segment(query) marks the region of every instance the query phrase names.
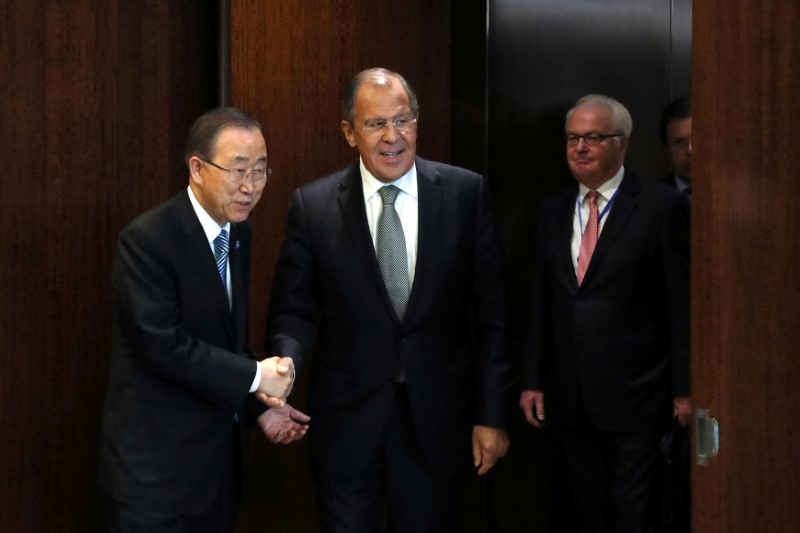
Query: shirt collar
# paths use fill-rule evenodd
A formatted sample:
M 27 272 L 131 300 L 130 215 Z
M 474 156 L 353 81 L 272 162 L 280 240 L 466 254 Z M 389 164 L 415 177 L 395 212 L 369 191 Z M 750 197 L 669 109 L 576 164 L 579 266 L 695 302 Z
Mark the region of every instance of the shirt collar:
M 189 197 L 195 212 L 203 228 L 209 243 L 213 242 L 223 228 L 230 234 L 230 222 L 227 222 L 224 226 L 220 227 L 217 223 L 205 210 L 199 202 L 192 191 L 191 187 L 187 187 L 188 191 Z
M 690 184 L 685 180 L 677 174 L 674 174 L 674 178 L 676 186 L 677 189 L 681 192 L 683 192 L 690 187 Z
M 624 175 L 624 166 L 622 165 L 615 175 L 610 179 L 605 182 L 599 187 L 596 190 L 600 195 L 603 198 L 607 201 L 611 199 L 620 185 Z M 582 201 L 590 190 L 588 187 L 581 183 L 579 183 L 579 194 Z
M 363 158 L 360 158 L 360 170 L 365 201 L 369 201 L 377 192 L 381 187 L 391 184 L 399 188 L 400 190 L 416 199 L 418 190 L 417 186 L 416 165 L 415 162 L 409 171 L 404 175 L 398 179 L 390 183 L 383 182 L 374 177 L 367 169 L 363 162 Z

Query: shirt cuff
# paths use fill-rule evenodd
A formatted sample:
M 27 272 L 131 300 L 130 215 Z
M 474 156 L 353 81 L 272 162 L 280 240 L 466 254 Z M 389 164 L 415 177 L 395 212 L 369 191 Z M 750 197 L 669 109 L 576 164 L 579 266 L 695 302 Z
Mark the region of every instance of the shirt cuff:
M 259 362 L 255 362 L 257 363 L 257 367 L 255 377 L 253 382 L 250 388 L 249 392 L 252 393 L 257 391 L 261 380 L 261 367 Z

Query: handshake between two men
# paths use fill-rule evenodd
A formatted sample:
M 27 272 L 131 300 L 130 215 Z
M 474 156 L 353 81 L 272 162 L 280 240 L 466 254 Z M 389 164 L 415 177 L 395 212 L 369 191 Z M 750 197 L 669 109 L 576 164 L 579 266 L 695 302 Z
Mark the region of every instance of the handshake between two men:
M 257 418 L 259 425 L 266 436 L 273 442 L 280 444 L 287 444 L 304 436 L 308 428 L 309 416 L 294 408 L 287 403 L 287 398 L 291 392 L 295 377 L 295 370 L 292 358 L 276 356 L 264 359 L 258 363 L 261 370 L 261 379 L 255 394 L 257 398 L 270 408 Z

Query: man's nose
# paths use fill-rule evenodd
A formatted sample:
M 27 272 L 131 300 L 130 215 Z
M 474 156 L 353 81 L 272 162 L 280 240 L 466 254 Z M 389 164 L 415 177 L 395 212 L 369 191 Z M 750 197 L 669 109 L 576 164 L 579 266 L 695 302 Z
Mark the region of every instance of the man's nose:
M 388 120 L 382 131 L 382 139 L 385 141 L 390 143 L 395 141 L 400 134 L 393 122 L 389 121 Z
M 239 191 L 248 194 L 252 194 L 255 189 L 254 178 L 253 174 L 247 176 L 243 179 L 239 185 Z

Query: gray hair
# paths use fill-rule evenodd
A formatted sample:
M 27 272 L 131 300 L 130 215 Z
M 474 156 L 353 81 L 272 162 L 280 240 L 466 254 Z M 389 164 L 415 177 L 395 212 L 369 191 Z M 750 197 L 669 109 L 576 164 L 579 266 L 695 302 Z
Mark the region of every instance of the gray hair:
M 574 111 L 580 108 L 587 107 L 601 107 L 606 109 L 611 113 L 613 124 L 615 131 L 624 134 L 627 138 L 631 133 L 633 128 L 631 115 L 627 109 L 618 101 L 608 96 L 596 94 L 591 94 L 580 98 L 570 110 L 566 114 L 565 126 L 569 121 Z
M 395 78 L 401 83 L 408 96 L 410 104 L 410 109 L 413 115 L 417 117 L 418 111 L 418 101 L 415 93 L 408 82 L 402 75 L 384 68 L 372 68 L 359 72 L 347 85 L 343 91 L 341 101 L 341 107 L 342 119 L 352 124 L 355 117 L 355 101 L 360 87 L 366 83 L 378 86 L 386 86 L 390 85 L 388 78 Z

